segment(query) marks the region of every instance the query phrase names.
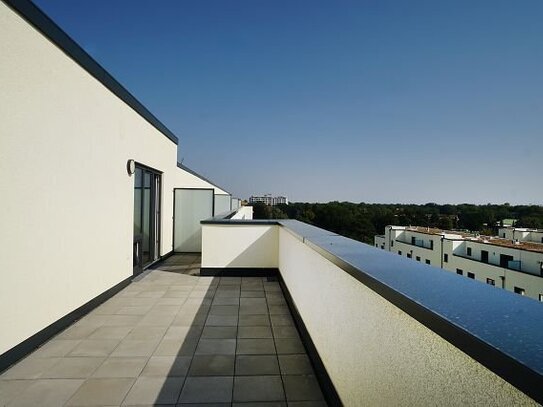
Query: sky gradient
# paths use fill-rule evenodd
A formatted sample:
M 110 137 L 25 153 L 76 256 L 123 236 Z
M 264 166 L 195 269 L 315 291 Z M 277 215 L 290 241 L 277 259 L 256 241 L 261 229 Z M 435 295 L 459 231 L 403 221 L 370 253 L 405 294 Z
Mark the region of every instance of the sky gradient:
M 543 204 L 543 2 L 539 0 L 509 1 L 280 1 L 249 0 L 245 1 L 171 0 L 149 1 L 121 0 L 109 1 L 35 0 L 40 7 L 180 138 L 178 159 L 242 199 L 262 192 L 288 196 L 291 201 L 415 202 Z

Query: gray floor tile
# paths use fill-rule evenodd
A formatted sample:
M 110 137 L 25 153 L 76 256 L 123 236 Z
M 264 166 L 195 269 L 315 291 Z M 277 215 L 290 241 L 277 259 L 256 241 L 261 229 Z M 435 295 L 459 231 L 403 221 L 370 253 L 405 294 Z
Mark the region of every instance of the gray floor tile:
M 207 319 L 205 325 L 208 326 L 237 326 L 238 322 L 238 316 L 224 316 L 210 315 Z
M 275 338 L 299 338 L 299 335 L 297 330 L 295 326 L 293 325 L 281 325 L 279 326 L 273 326 L 273 334 Z
M 329 405 L 323 400 L 319 400 L 321 401 L 314 400 L 316 401 L 289 401 L 288 404 L 289 407 L 326 407 Z
M 190 366 L 189 376 L 232 376 L 234 373 L 234 355 L 195 355 Z
M 51 406 L 59 406 L 64 405 L 83 383 L 83 380 L 65 379 L 42 379 L 36 381 L 22 392 L 19 396 L 15 397 L 9 406 L 38 406 L 42 407 Z
M 271 339 L 239 339 L 237 345 L 237 354 L 274 354 L 276 353 L 273 340 Z
M 104 326 L 96 329 L 89 337 L 89 339 L 94 340 L 109 340 L 116 339 L 121 340 L 127 336 L 130 332 L 132 328 L 130 327 L 106 326 Z
M 72 350 L 69 354 L 69 356 L 108 356 L 117 346 L 121 341 L 118 339 L 102 339 L 98 340 L 92 339 L 84 340 Z
M 283 401 L 276 401 L 274 402 L 246 402 L 234 403 L 233 402 L 232 407 L 287 407 L 287 403 Z
M 152 356 L 148 361 L 140 376 L 151 376 L 164 377 L 168 376 L 175 377 L 182 377 L 186 376 L 191 362 L 191 356 Z
M 183 340 L 174 339 L 176 340 L 171 340 L 165 339 L 161 341 L 154 352 L 154 356 L 192 356 L 194 353 L 198 342 L 196 338 L 187 338 Z
M 237 333 L 238 328 L 234 326 L 232 327 L 225 327 L 205 326 L 202 332 L 201 337 L 203 339 L 236 339 Z
M 270 324 L 270 317 L 267 315 L 240 315 L 239 318 L 239 325 L 240 327 L 245 326 L 269 326 Z
M 290 311 L 287 305 L 270 305 L 269 307 L 269 311 L 270 315 L 290 315 Z
M 298 375 L 311 374 L 313 373 L 313 369 L 309 359 L 307 355 L 303 354 L 283 355 L 279 354 L 278 357 L 281 370 L 281 374 L 286 375 Z
M 235 402 L 254 401 L 280 401 L 285 399 L 282 382 L 280 376 L 238 376 L 234 378 L 234 393 L 233 397 Z
M 278 354 L 301 354 L 305 353 L 305 349 L 300 339 L 294 338 L 275 338 L 275 344 Z
M 288 401 L 302 401 L 323 400 L 323 397 L 320 388 L 316 379 L 314 376 L 305 375 L 295 376 L 288 375 L 283 377 L 283 380 Z
M 267 306 L 267 303 L 265 298 L 264 298 L 244 297 L 246 298 L 240 298 L 240 306 Z
M 130 332 L 124 339 L 127 340 L 145 340 L 149 341 L 162 339 L 165 334 L 167 327 L 155 327 L 143 326 L 139 326 L 133 328 Z
M 231 402 L 232 399 L 233 377 L 187 377 L 181 393 L 179 401 L 182 403 L 201 403 L 224 402 Z
M 236 367 L 235 369 L 236 375 L 280 375 L 278 360 L 276 355 L 236 355 Z
M 0 379 L 35 379 L 39 378 L 52 367 L 62 359 L 58 358 L 38 358 L 31 354 L 30 356 L 22 360 L 0 375 Z
M 36 382 L 35 380 L 0 380 L 0 406 L 6 406 L 10 402 L 16 397 L 20 396 L 27 388 Z
M 292 326 L 294 325 L 294 321 L 290 315 L 270 315 L 271 322 L 272 326 Z
M 202 326 L 198 325 L 194 325 L 192 326 L 170 326 L 167 330 L 164 336 L 164 339 L 168 340 L 172 339 L 183 340 L 190 337 L 193 338 L 199 338 L 200 334 L 201 334 Z
M 103 362 L 105 358 L 99 357 L 68 357 L 62 359 L 51 368 L 42 374 L 42 378 L 65 378 L 69 379 L 86 378 L 92 375 Z
M 111 354 L 111 356 L 118 357 L 137 357 L 148 356 L 152 355 L 158 344 L 158 340 L 134 340 L 126 339 L 121 341 L 114 351 Z
M 146 357 L 109 357 L 102 364 L 92 375 L 92 377 L 103 378 L 130 378 L 139 376 L 147 362 L 148 358 Z
M 87 339 L 99 326 L 77 325 L 73 325 L 68 328 L 57 336 L 57 339 Z
M 267 315 L 268 313 L 268 308 L 266 304 L 262 304 L 258 305 L 240 305 L 239 314 L 242 315 Z
M 244 339 L 253 338 L 272 338 L 272 332 L 269 326 L 243 326 L 238 328 L 238 338 L 246 338 Z
M 174 404 L 177 402 L 182 385 L 183 387 L 184 378 L 176 377 L 159 378 L 153 377 L 139 377 L 130 390 L 123 402 L 123 405 L 130 405 L 147 404 L 151 405 L 156 404 Z
M 236 339 L 201 339 L 199 342 L 195 352 L 196 355 L 234 355 L 236 351 Z
M 212 306 L 215 305 L 239 305 L 239 299 L 236 295 L 236 297 L 214 297 L 214 298 L 212 302 Z
M 235 305 L 212 305 L 209 312 L 209 315 L 216 315 L 233 316 L 237 316 L 239 311 L 239 306 Z
M 34 352 L 32 356 L 41 358 L 50 357 L 61 357 L 65 356 L 75 348 L 81 341 L 80 339 L 76 340 L 69 340 L 57 339 L 55 338 L 46 343 L 41 347 Z
M 240 294 L 241 298 L 265 298 L 265 292 L 262 290 L 242 290 Z
M 71 406 L 86 406 L 109 405 L 120 405 L 120 404 L 130 389 L 134 382 L 134 378 L 94 378 L 86 380 L 69 401 L 66 405 Z

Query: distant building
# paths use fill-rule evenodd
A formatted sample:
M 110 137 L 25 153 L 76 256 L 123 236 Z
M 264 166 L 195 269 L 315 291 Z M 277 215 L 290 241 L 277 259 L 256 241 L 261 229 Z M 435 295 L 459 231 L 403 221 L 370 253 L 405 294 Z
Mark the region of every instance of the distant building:
M 462 232 L 420 227 L 386 226 L 384 235 L 375 236 L 374 243 L 376 247 L 455 273 L 538 300 L 543 302 L 543 230 L 512 228 L 503 228 L 499 230 L 500 237 L 481 236 Z
M 288 204 L 288 198 L 283 196 L 273 196 L 270 194 L 266 194 L 262 196 L 251 196 L 249 199 L 249 203 L 254 203 L 261 202 L 266 204 L 272 206 L 280 204 Z
M 499 237 L 510 240 L 516 240 L 526 242 L 543 243 L 543 229 L 532 229 L 526 228 L 508 227 L 498 228 Z

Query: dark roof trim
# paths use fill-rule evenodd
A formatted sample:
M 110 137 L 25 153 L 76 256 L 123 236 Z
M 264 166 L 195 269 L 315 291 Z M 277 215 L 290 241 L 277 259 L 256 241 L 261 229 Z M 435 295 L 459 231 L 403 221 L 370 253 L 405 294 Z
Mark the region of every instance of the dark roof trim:
M 228 191 L 221 187 L 217 185 L 205 177 L 203 176 L 179 162 L 178 161 L 177 166 L 177 167 L 199 178 L 215 187 L 220 189 L 223 191 L 227 192 L 227 194 L 217 194 L 220 195 L 228 195 L 232 196 Z
M 178 145 L 178 138 L 145 107 L 124 87 L 82 48 L 50 18 L 34 4 L 28 0 L 1 0 L 33 26 L 78 64 L 147 121 L 174 143 Z

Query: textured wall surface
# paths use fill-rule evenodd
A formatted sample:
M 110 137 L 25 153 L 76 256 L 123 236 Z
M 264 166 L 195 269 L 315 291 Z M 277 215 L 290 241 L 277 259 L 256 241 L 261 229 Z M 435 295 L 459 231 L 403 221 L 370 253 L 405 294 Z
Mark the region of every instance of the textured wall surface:
M 280 271 L 325 366 L 344 404 L 348 406 L 431 405 L 463 406 L 468 405 L 537 405 L 534 401 L 521 392 L 374 292 L 313 250 L 282 228 L 279 232 L 279 265 Z

